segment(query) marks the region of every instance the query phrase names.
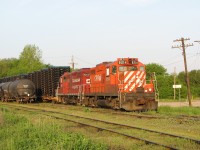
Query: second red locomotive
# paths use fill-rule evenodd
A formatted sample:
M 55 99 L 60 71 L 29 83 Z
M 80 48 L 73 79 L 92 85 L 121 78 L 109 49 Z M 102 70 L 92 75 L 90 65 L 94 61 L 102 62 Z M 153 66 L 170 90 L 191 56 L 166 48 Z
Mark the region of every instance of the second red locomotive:
M 60 79 L 60 85 L 57 90 L 57 98 L 59 102 L 75 104 L 79 104 L 87 106 L 100 107 L 109 107 L 115 109 L 123 109 L 128 111 L 143 110 L 156 110 L 158 106 L 158 103 L 155 99 L 155 93 L 153 81 L 148 84 L 146 82 L 146 76 L 145 65 L 138 60 L 138 58 L 119 58 L 113 62 L 104 62 L 97 65 L 93 68 L 85 68 L 71 72 L 67 72 L 62 75 Z

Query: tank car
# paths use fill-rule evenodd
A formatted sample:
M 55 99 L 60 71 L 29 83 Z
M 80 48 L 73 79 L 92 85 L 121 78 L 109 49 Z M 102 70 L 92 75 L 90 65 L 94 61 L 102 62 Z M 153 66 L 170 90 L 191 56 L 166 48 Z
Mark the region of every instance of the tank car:
M 31 80 L 27 79 L 16 79 L 15 81 L 7 82 L 1 84 L 0 87 L 2 89 L 1 100 L 4 101 L 12 101 L 16 100 L 18 102 L 29 102 L 34 101 L 35 97 L 35 86 L 33 82 Z
M 3 99 L 4 93 L 2 89 L 2 87 L 4 83 L 0 83 L 0 100 Z
M 6 83 L 2 83 L 1 89 L 2 87 L 2 92 L 3 96 L 1 97 L 2 101 L 7 101 L 11 95 L 10 96 L 9 89 L 9 85 L 12 83 L 10 82 L 4 82 Z
M 140 110 L 138 111 L 147 110 L 156 110 L 158 106 L 158 103 L 155 99 L 155 94 L 153 81 L 148 84 L 146 82 L 146 76 L 145 65 L 137 60 L 139 58 L 119 58 L 113 62 L 104 62 L 99 64 L 94 67 L 87 70 L 88 77 L 86 78 L 83 73 L 85 70 L 81 69 L 75 72 L 65 74 L 61 77 L 60 82 L 60 86 L 57 91 L 57 96 L 60 101 L 65 101 L 74 98 L 75 100 L 74 104 L 78 104 L 89 106 L 108 107 L 114 109 L 123 109 L 127 111 L 133 111 Z

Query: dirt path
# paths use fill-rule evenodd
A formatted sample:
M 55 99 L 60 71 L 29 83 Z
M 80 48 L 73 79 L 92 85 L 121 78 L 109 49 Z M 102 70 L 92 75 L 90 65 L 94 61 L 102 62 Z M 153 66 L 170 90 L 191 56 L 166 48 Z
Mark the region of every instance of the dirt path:
M 176 107 L 189 106 L 189 102 L 158 102 L 158 105 L 161 106 L 167 106 Z M 196 100 L 194 101 L 193 99 L 192 104 L 192 106 L 195 107 L 200 107 L 200 100 Z

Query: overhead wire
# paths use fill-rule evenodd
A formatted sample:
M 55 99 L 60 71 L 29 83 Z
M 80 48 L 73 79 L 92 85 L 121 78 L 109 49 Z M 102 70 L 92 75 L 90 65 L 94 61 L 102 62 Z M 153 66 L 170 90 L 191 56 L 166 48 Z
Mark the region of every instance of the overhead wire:
M 195 54 L 195 58 L 196 56 L 195 60 L 190 64 L 191 67 L 191 65 L 195 67 L 192 67 L 197 69 L 195 70 L 199 70 L 200 68 L 199 63 L 200 65 L 199 59 L 200 61 L 200 52 L 199 47 L 200 45 L 198 45 L 198 48 L 196 53 Z

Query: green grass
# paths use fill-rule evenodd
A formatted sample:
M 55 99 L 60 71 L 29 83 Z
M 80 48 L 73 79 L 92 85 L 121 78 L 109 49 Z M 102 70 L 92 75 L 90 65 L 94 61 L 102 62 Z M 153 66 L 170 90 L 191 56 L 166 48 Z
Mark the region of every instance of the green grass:
M 159 99 L 159 102 L 185 102 L 187 100 L 185 99 L 181 98 L 183 99 L 178 100 L 180 99 L 174 99 L 176 100 L 172 99 Z
M 4 110 L 0 112 L 0 149 L 5 150 L 55 150 L 59 149 L 60 150 L 64 149 L 71 150 L 92 150 L 109 149 L 106 145 L 98 143 L 96 143 L 91 140 L 84 137 L 83 135 L 75 133 L 65 132 L 63 130 L 60 125 L 55 122 L 57 121 L 53 119 L 48 117 L 43 117 L 39 116 L 38 118 L 34 119 L 26 118 L 25 116 L 16 114 L 12 112 L 10 112 L 6 109 L 2 109 Z
M 200 115 L 200 108 L 198 107 L 174 107 L 164 106 L 160 106 L 158 109 L 158 113 L 162 114 L 173 115 Z
M 173 99 L 159 99 L 159 102 L 184 102 L 189 101 L 185 98 L 181 98 L 181 99 L 176 98 L 175 100 Z M 200 98 L 198 97 L 193 99 L 192 97 L 192 101 L 195 100 L 199 100 Z

